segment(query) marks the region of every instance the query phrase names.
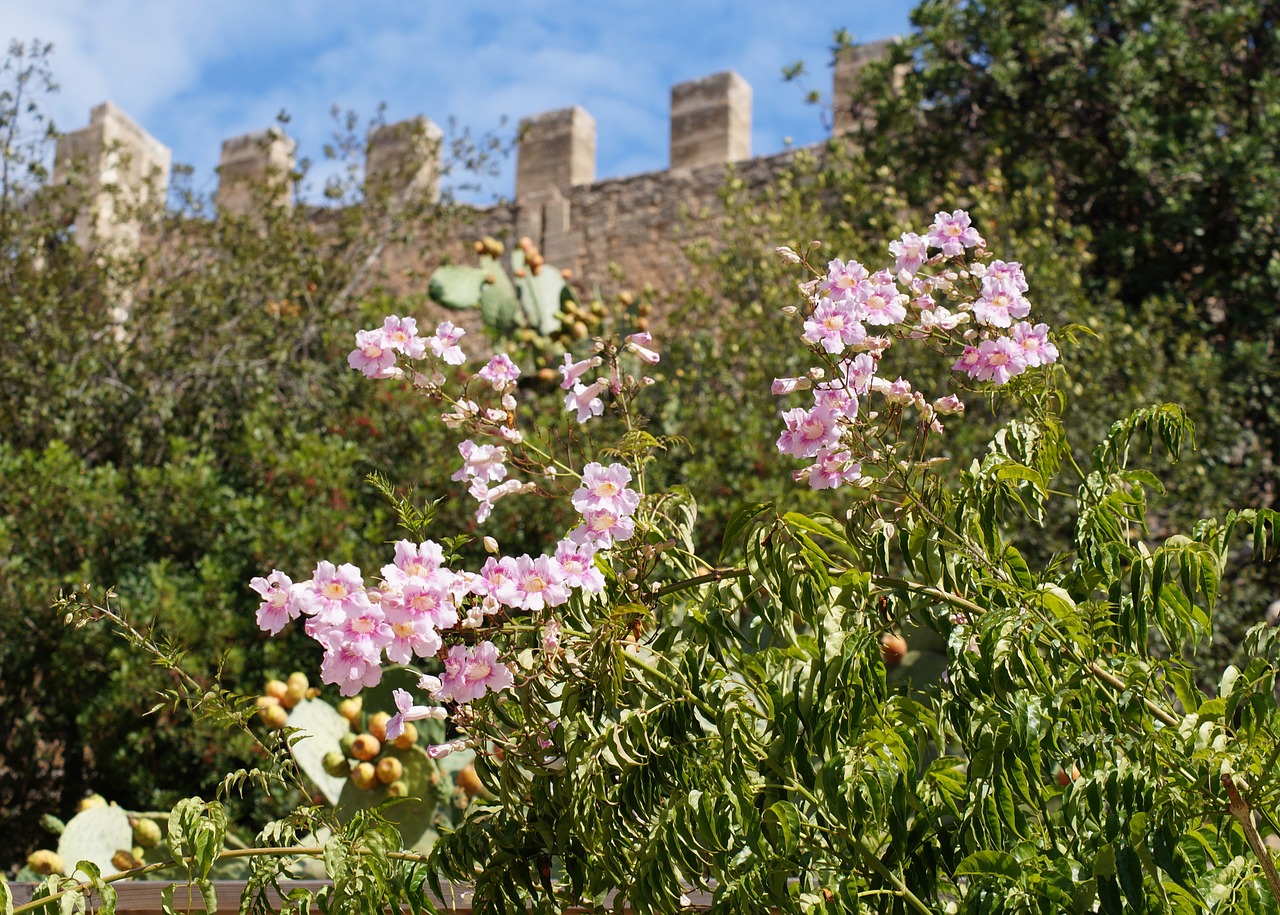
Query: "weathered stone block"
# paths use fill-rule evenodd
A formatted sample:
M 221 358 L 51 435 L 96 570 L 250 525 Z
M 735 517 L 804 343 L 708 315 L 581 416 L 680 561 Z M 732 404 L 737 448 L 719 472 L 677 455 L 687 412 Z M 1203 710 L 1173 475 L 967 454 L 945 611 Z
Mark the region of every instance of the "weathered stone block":
M 58 137 L 55 154 L 54 182 L 66 182 L 74 169 L 83 169 L 86 194 L 84 204 L 74 218 L 77 242 L 86 248 L 107 244 L 128 250 L 138 244 L 143 224 L 143 211 L 150 205 L 162 209 L 167 192 L 171 159 L 170 149 L 148 134 L 119 108 L 109 101 L 92 108 L 89 126 Z
M 834 136 L 846 133 L 865 122 L 867 117 L 859 103 L 860 86 L 862 69 L 872 62 L 880 60 L 888 56 L 898 38 L 887 38 L 873 43 L 845 46 L 837 51 L 834 63 L 832 101 L 832 131 Z
M 691 168 L 710 164 L 744 160 L 751 157 L 752 90 L 749 83 L 734 71 L 727 71 L 677 85 L 671 89 L 670 168 Z
M 218 170 L 219 180 L 216 202 L 219 210 L 233 215 L 249 215 L 257 208 L 259 200 L 267 200 L 275 205 L 292 206 L 294 192 L 292 174 L 295 162 L 296 142 L 274 126 L 265 130 L 234 137 L 223 142 Z
M 528 193 L 589 183 L 595 180 L 596 136 L 596 122 L 585 109 L 575 106 L 524 119 L 520 122 L 515 189 L 517 199 Z
M 420 116 L 408 120 L 381 126 L 370 131 L 367 140 L 367 152 L 365 177 L 367 195 L 388 192 L 394 194 L 423 195 L 433 202 L 439 200 L 439 178 L 443 135 L 441 129 L 427 118 Z

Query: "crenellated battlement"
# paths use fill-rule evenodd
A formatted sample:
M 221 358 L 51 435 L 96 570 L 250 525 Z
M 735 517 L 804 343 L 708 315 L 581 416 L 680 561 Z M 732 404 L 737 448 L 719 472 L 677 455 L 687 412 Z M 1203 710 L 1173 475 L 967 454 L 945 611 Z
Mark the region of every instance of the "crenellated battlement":
M 476 212 L 478 229 L 497 236 L 531 236 L 550 262 L 570 267 L 586 282 L 607 280 L 592 274 L 613 262 L 642 282 L 680 258 L 682 217 L 716 210 L 716 193 L 729 163 L 753 185 L 765 185 L 795 150 L 753 158 L 751 152 L 752 88 L 737 72 L 727 71 L 675 85 L 670 91 L 670 157 L 668 170 L 617 178 L 596 179 L 596 121 L 583 107 L 575 106 L 523 118 L 518 129 L 514 192 L 512 202 Z M 89 126 L 58 138 L 55 175 L 64 176 L 72 159 L 80 160 L 89 175 L 90 202 L 77 221 L 77 237 L 86 247 L 106 243 L 137 244 L 140 229 L 135 223 L 113 223 L 110 217 L 120 196 L 132 203 L 164 199 L 171 152 L 109 102 L 94 108 Z M 264 205 L 291 206 L 296 143 L 277 127 L 225 140 L 222 146 L 215 199 L 218 212 L 243 216 Z M 438 201 L 442 134 L 434 123 L 422 116 L 373 129 L 367 139 L 366 186 Z M 887 54 L 894 39 L 842 49 L 833 65 L 833 134 L 844 134 L 857 124 L 856 98 L 861 68 Z

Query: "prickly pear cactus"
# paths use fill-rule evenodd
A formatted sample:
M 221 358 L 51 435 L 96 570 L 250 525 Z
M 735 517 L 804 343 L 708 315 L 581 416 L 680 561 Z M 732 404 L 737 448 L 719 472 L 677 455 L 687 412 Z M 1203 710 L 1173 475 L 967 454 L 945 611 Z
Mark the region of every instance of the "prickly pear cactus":
M 517 289 L 512 283 L 497 258 L 487 255 L 481 257 L 481 269 L 484 273 L 480 294 L 479 305 L 485 325 L 501 334 L 510 334 L 519 326 L 521 313 Z
M 416 692 L 419 671 L 394 665 L 385 669 L 379 686 L 361 691 L 357 701 L 342 702 L 338 710 L 319 698 L 300 701 L 290 710 L 288 724 L 306 733 L 306 738 L 293 743 L 293 755 L 303 773 L 317 786 L 344 822 L 358 811 L 378 806 L 391 799 L 405 798 L 383 810 L 387 819 L 398 827 L 406 848 L 427 851 L 437 839 L 440 825 L 452 825 L 461 819 L 472 798 L 481 792 L 472 761 L 475 755 L 470 751 L 453 754 L 438 763 L 429 756 L 425 748 L 447 740 L 443 723 L 435 720 L 418 721 L 406 726 L 406 734 L 394 743 L 385 740 L 385 720 L 396 712 L 393 691 L 398 688 Z
M 512 268 L 517 278 L 516 285 L 526 325 L 543 335 L 550 335 L 559 328 L 561 309 L 567 295 L 572 299 L 572 294 L 565 283 L 560 270 L 530 257 L 527 249 L 519 248 L 512 252 Z
M 133 832 L 127 812 L 116 806 L 106 805 L 83 810 L 67 822 L 58 844 L 57 853 L 70 869 L 79 861 L 88 861 L 96 865 L 103 876 L 120 870 L 113 863 L 113 859 L 119 851 L 129 851 L 133 845 Z
M 446 265 L 438 268 L 433 274 L 429 282 L 428 293 L 433 300 L 449 309 L 468 309 L 478 307 L 485 276 L 485 272 L 482 268 L 456 265 Z
M 573 300 L 572 290 L 565 284 L 563 271 L 544 262 L 530 239 L 521 239 L 521 245 L 511 252 L 509 275 L 499 260 L 504 250 L 502 243 L 489 237 L 475 243 L 480 266 L 447 265 L 439 268 L 431 275 L 428 291 L 434 301 L 450 309 L 480 308 L 485 327 L 498 336 L 507 336 L 520 329 L 527 329 L 545 337 L 559 330 L 563 304 Z
M 335 711 L 332 706 L 320 699 L 308 699 L 299 703 L 289 712 L 288 725 L 300 729 L 307 736 L 292 743 L 292 753 L 299 768 L 308 779 L 317 786 L 330 804 L 337 804 L 347 780 L 330 775 L 322 764 L 326 755 L 335 751 L 340 752 L 340 741 L 351 729 L 349 722 Z

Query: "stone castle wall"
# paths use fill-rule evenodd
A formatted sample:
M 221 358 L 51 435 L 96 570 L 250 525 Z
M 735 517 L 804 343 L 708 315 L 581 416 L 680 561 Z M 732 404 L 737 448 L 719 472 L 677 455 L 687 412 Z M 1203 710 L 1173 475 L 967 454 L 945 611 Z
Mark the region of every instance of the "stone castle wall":
M 596 122 L 586 110 L 576 106 L 523 119 L 519 128 L 514 196 L 510 202 L 475 211 L 471 235 L 492 235 L 511 243 L 524 235 L 533 238 L 549 264 L 571 269 L 580 288 L 614 290 L 618 271 L 634 287 L 648 282 L 661 291 L 674 290 L 688 270 L 683 248 L 723 213 L 718 194 L 730 165 L 749 187 L 765 187 L 795 154 L 792 150 L 762 157 L 751 157 L 751 87 L 739 74 L 729 71 L 672 87 L 669 169 L 619 178 L 596 179 Z M 95 108 L 90 126 L 59 138 L 54 174 L 64 174 L 74 158 L 87 169 L 91 199 L 77 224 L 77 239 L 85 246 L 138 244 L 139 228 L 135 221 L 106 219 L 114 200 L 162 199 L 168 180 L 169 150 L 148 135 L 113 104 L 106 103 Z M 263 206 L 290 205 L 293 198 L 289 175 L 294 165 L 295 143 L 276 127 L 223 142 L 216 205 L 219 212 L 246 215 Z M 367 138 L 366 185 L 438 200 L 441 132 L 430 120 L 420 117 L 376 129 Z M 833 133 L 845 133 L 856 124 L 858 73 L 869 61 L 885 56 L 893 40 L 844 49 L 833 65 Z M 384 267 L 388 275 L 431 266 L 424 256 L 390 252 Z

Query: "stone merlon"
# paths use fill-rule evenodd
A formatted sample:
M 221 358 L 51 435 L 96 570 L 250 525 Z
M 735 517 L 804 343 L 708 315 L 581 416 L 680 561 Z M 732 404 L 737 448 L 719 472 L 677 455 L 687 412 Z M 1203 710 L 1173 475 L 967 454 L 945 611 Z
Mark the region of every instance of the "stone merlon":
M 670 168 L 675 169 L 746 160 L 751 157 L 751 143 L 752 91 L 749 83 L 734 71 L 727 71 L 674 86 L 671 91 L 670 116 Z
M 296 142 L 284 134 L 280 128 L 274 127 L 232 138 L 223 142 L 218 170 L 219 180 L 216 202 L 218 210 L 237 215 L 248 215 L 254 211 L 263 187 L 270 186 L 267 192 L 271 203 L 287 206 L 292 204 L 293 196 L 292 172 L 295 162 Z
M 590 183 L 595 180 L 596 161 L 596 124 L 590 114 L 578 105 L 523 119 L 519 126 L 515 194 L 517 199 L 529 193 Z
M 108 101 L 92 108 L 89 126 L 62 135 L 57 139 L 53 180 L 59 183 L 69 180 L 75 171 L 82 170 L 87 194 L 86 204 L 75 219 L 77 241 L 86 248 L 105 243 L 135 245 L 141 230 L 141 210 L 148 205 L 163 205 L 167 191 L 171 161 L 171 150 L 148 134 L 117 106 Z

